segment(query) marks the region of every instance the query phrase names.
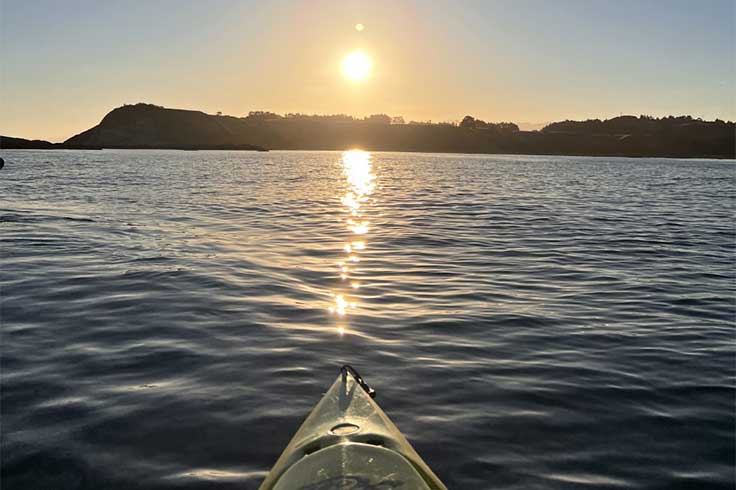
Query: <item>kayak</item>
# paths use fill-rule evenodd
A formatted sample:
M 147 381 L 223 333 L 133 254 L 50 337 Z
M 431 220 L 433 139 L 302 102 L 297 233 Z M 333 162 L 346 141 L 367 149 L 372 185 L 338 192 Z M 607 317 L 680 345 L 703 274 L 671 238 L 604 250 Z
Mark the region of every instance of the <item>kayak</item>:
M 394 490 L 447 490 L 445 486 L 429 468 L 373 399 L 375 392 L 351 366 L 343 366 L 340 374 L 328 391 L 313 409 L 294 436 L 258 490 Z

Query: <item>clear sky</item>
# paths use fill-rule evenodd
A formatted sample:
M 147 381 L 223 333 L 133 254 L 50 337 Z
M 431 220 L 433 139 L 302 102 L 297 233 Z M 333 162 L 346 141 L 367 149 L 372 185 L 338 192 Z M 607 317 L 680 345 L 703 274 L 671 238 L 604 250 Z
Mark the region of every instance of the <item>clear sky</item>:
M 621 0 L 597 1 L 442 1 L 270 0 L 266 1 L 0 0 L 0 134 L 60 141 L 94 125 L 110 110 L 126 103 L 144 102 L 241 116 L 252 110 L 287 112 L 403 115 L 406 120 L 451 121 L 469 114 L 490 121 L 531 123 L 626 114 L 681 115 L 736 120 L 736 1 Z M 357 84 L 341 75 L 341 61 L 357 48 L 370 57 L 373 67 L 368 78 Z M 359 22 L 366 27 L 360 33 L 354 28 Z

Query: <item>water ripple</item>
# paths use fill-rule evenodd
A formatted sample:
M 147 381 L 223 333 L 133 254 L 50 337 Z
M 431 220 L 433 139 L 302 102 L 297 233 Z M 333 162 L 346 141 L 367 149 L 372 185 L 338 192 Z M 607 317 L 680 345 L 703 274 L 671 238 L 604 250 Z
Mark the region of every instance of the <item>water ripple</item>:
M 212 152 L 138 151 L 64 152 L 6 151 L 1 186 L 5 200 L 0 211 L 2 311 L 2 482 L 3 488 L 255 488 L 344 361 L 356 365 L 378 390 L 380 403 L 449 488 L 734 488 L 734 431 L 734 225 L 736 178 L 732 162 L 556 157 L 444 155 L 348 152 Z

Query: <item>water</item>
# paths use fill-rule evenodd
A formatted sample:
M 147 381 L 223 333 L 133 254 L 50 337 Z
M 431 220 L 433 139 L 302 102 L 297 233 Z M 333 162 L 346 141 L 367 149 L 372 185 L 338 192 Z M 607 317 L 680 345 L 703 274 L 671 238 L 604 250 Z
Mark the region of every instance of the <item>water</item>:
M 734 297 L 734 217 L 736 180 L 734 162 L 550 157 L 311 152 L 5 151 L 6 167 L 0 172 L 2 263 L 2 480 L 5 489 L 55 488 L 256 489 L 306 414 L 337 375 L 341 363 L 353 363 L 378 391 L 378 401 L 435 472 L 453 489 L 606 488 L 734 488 Z

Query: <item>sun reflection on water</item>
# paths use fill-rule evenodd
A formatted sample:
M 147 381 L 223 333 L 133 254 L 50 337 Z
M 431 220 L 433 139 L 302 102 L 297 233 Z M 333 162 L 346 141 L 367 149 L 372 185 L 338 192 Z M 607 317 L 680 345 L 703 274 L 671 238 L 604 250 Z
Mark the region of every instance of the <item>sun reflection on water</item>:
M 344 318 L 349 310 L 357 307 L 355 300 L 348 295 L 348 291 L 353 291 L 361 288 L 361 283 L 352 276 L 356 273 L 356 266 L 360 261 L 360 252 L 366 249 L 366 243 L 365 236 L 368 232 L 370 223 L 363 215 L 364 206 L 368 203 L 375 188 L 375 178 L 371 162 L 371 153 L 359 150 L 350 150 L 342 154 L 341 162 L 348 187 L 341 200 L 346 218 L 341 220 L 346 226 L 347 231 L 352 235 L 343 245 L 344 257 L 336 263 L 340 281 L 340 285 L 332 295 L 333 299 L 332 304 L 328 309 L 330 313 L 340 318 Z M 345 324 L 338 326 L 338 334 L 343 335 L 347 328 Z

